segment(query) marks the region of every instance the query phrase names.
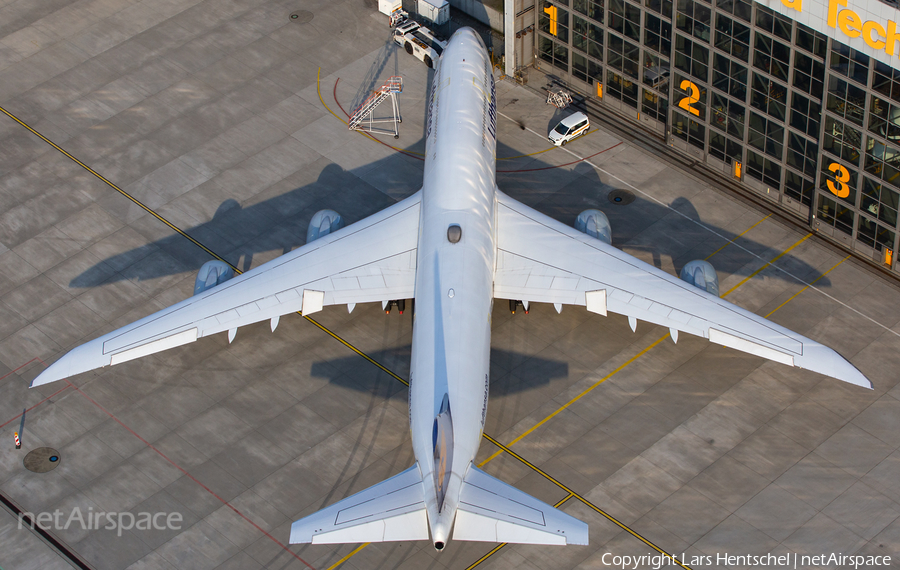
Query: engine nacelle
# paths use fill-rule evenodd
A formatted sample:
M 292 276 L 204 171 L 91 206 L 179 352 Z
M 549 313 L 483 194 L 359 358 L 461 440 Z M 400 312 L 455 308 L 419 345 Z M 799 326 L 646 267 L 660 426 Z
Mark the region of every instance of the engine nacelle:
M 199 270 L 195 281 L 194 290 L 194 296 L 214 287 L 234 277 L 234 271 L 227 263 L 218 260 L 214 260 L 205 263 Z
M 328 209 L 318 211 L 314 214 L 309 224 L 307 233 L 306 244 L 316 240 L 340 229 L 344 226 L 343 218 L 335 211 Z
M 612 238 L 611 227 L 608 218 L 602 211 L 595 209 L 589 209 L 580 213 L 576 219 L 575 226 L 577 230 L 611 245 L 611 236 Z
M 709 262 L 702 260 L 695 260 L 686 264 L 682 269 L 680 273 L 680 278 L 686 282 L 719 297 L 719 284 L 717 274 L 713 266 Z

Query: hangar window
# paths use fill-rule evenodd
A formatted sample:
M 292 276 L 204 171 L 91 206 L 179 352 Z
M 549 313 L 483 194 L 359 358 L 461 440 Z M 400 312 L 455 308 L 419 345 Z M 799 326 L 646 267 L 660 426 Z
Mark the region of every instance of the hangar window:
M 828 86 L 828 92 L 826 106 L 827 110 L 860 126 L 863 126 L 865 99 L 865 90 L 853 84 L 832 75 L 829 77 Z
M 603 28 L 577 16 L 573 16 L 573 47 L 601 61 L 603 60 Z
M 719 11 L 728 13 L 736 16 L 749 23 L 751 22 L 752 4 L 749 0 L 716 0 L 716 5 Z
M 818 197 L 817 218 L 823 222 L 851 236 L 853 230 L 854 214 L 852 210 L 849 206 L 833 200 L 826 195 L 820 194 Z
M 611 96 L 624 102 L 633 108 L 637 109 L 638 88 L 636 82 L 626 77 L 621 76 L 608 69 L 607 72 L 607 78 L 606 93 Z
M 868 127 L 869 131 L 890 141 L 896 142 L 900 142 L 900 106 L 893 104 L 875 95 L 870 95 L 869 119 L 869 123 Z
M 747 93 L 748 73 L 747 68 L 737 63 L 730 60 L 726 57 L 717 53 L 714 55 L 713 76 L 712 86 L 743 102 L 746 100 Z
M 814 178 L 816 174 L 816 158 L 818 155 L 818 145 L 814 142 L 807 139 L 793 132 L 789 132 L 788 139 L 788 149 L 786 157 L 786 163 L 801 172 Z
M 745 62 L 749 62 L 750 47 L 750 28 L 721 14 L 717 14 L 716 19 L 716 33 L 715 44 L 717 48 L 734 56 L 739 58 Z
M 545 1 L 541 3 L 542 8 L 539 14 L 539 29 L 543 32 L 556 37 L 560 42 L 568 43 L 569 19 L 569 12 L 551 4 L 550 2 Z M 568 2 L 562 2 L 563 4 L 568 5 Z
M 637 42 L 640 42 L 640 17 L 641 13 L 640 8 L 622 0 L 611 0 L 609 8 L 609 28 L 618 32 L 622 35 Z
M 708 77 L 709 49 L 696 42 L 690 40 L 679 34 L 676 34 L 676 41 L 674 66 L 688 74 L 704 82 L 708 82 Z
M 847 125 L 828 116 L 825 119 L 824 134 L 822 141 L 823 149 L 838 157 L 845 163 L 859 166 L 860 148 L 862 143 L 861 132 Z
M 742 159 L 742 149 L 741 144 L 717 132 L 710 130 L 709 135 L 709 154 L 729 164 L 734 160 L 740 162 Z
M 832 44 L 832 49 L 829 60 L 829 67 L 832 72 L 838 73 L 855 81 L 865 86 L 868 84 L 869 56 L 839 42 L 835 41 Z
M 900 69 L 893 69 L 888 65 L 876 60 L 874 63 L 873 84 L 873 89 L 879 93 L 896 101 L 900 102 Z
M 568 71 L 568 48 L 540 34 L 539 39 L 539 52 L 542 59 L 563 70 Z
M 690 144 L 702 150 L 704 147 L 705 131 L 705 127 L 701 124 L 674 111 L 672 113 L 672 134 L 686 141 Z
M 795 39 L 794 41 L 795 45 L 823 59 L 825 58 L 827 47 L 827 38 L 824 34 L 815 31 L 801 23 L 797 22 L 796 25 Z
M 755 35 L 755 48 L 753 62 L 754 67 L 769 73 L 774 77 L 783 81 L 787 81 L 791 50 L 789 46 L 773 39 L 756 30 Z
M 598 1 L 586 0 L 574 0 L 573 5 L 574 10 L 583 14 L 602 24 L 604 21 L 604 3 L 602 0 Z
M 798 51 L 794 51 L 794 79 L 793 86 L 798 89 L 815 97 L 821 99 L 824 88 L 824 64 Z
M 786 116 L 787 89 L 783 86 L 758 73 L 754 72 L 750 102 L 752 106 L 780 120 L 784 120 Z
M 806 206 L 810 206 L 815 185 L 813 181 L 805 178 L 790 170 L 786 169 L 785 173 L 784 190 L 784 194 L 794 199 L 799 201 Z
M 780 188 L 781 168 L 778 164 L 748 149 L 746 165 L 745 170 L 747 174 L 761 181 L 769 187 L 774 188 Z
M 670 54 L 671 50 L 671 23 L 665 21 L 647 12 L 644 21 L 644 46 L 666 55 Z
M 608 33 L 608 65 L 625 73 L 632 78 L 636 80 L 639 76 L 640 60 L 640 52 L 639 47 L 611 33 Z
M 792 21 L 787 17 L 776 12 L 761 4 L 757 4 L 757 14 L 756 23 L 759 28 L 766 31 L 769 35 L 773 35 L 786 41 L 790 42 L 792 38 Z
M 660 122 L 665 123 L 668 106 L 668 100 L 656 93 L 647 89 L 643 89 L 642 107 L 641 111 L 647 115 Z
M 819 138 L 819 129 L 821 122 L 821 105 L 793 91 L 791 97 L 791 126 L 808 135 L 815 138 Z
M 898 212 L 900 208 L 900 196 L 897 192 L 886 187 L 882 184 L 864 176 L 861 197 L 860 209 L 867 212 L 881 221 L 889 225 L 893 228 L 897 226 Z
M 896 187 L 900 188 L 900 150 L 879 140 L 869 136 L 866 142 L 865 171 L 870 174 L 886 181 Z
M 780 161 L 782 159 L 783 151 L 784 130 L 783 126 L 774 121 L 751 111 L 749 122 L 749 132 L 748 143 L 759 150 Z
M 596 81 L 602 84 L 603 78 L 601 65 L 577 53 L 572 53 L 572 74 L 577 78 L 591 85 Z
M 739 139 L 743 139 L 745 117 L 745 107 L 734 102 L 714 92 L 712 96 L 711 107 L 711 126 L 726 132 L 730 135 Z
M 675 20 L 677 28 L 698 39 L 709 42 L 710 40 L 711 11 L 709 7 L 700 3 L 689 0 L 678 0 L 677 5 L 677 11 Z
M 857 230 L 857 239 L 861 242 L 881 252 L 885 246 L 889 249 L 894 249 L 895 234 L 896 233 L 862 215 L 859 218 L 859 222 Z
M 660 14 L 670 19 L 672 12 L 672 0 L 644 0 L 644 6 L 648 9 Z

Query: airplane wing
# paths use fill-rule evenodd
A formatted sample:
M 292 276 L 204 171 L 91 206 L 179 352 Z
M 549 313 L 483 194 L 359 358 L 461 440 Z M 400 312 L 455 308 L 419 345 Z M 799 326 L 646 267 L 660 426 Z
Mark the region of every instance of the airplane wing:
M 208 335 L 229 331 L 230 339 L 238 327 L 270 319 L 274 330 L 280 315 L 301 311 L 305 314 L 316 312 L 326 305 L 414 298 L 415 273 L 421 196 L 420 192 L 374 215 L 319 239 L 170 307 L 73 349 L 54 363 L 35 379 L 31 386 L 37 386 L 90 370 L 127 361 L 191 342 Z
M 833 350 L 704 291 L 635 258 L 599 240 L 582 233 L 534 210 L 498 191 L 497 234 L 497 252 L 494 289 L 494 298 L 586 306 L 589 311 L 605 315 L 609 311 L 669 328 L 675 340 L 679 331 L 707 338 L 712 342 L 786 364 L 807 369 L 857 385 L 872 388 L 869 380 L 849 362 Z

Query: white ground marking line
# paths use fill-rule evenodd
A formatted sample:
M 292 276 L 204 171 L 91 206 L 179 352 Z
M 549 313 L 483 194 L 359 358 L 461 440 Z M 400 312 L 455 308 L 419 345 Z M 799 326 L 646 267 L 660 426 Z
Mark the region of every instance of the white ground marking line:
M 711 233 L 721 238 L 790 277 L 800 283 L 814 290 L 896 336 L 900 338 L 900 333 L 868 316 L 844 302 L 786 270 L 765 259 L 721 234 L 698 220 L 693 219 L 653 196 L 636 187 L 632 184 L 601 168 L 589 160 L 587 160 L 565 147 L 560 147 L 560 149 L 601 172 L 619 181 L 639 193 L 646 198 L 662 206 Z M 499 111 L 497 114 L 518 125 L 519 122 Z M 547 138 L 527 126 L 525 129 L 542 139 Z

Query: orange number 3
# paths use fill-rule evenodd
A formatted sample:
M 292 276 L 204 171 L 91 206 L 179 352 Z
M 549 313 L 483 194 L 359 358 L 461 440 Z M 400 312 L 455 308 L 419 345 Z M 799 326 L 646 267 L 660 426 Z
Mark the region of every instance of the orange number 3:
M 827 179 L 827 187 L 832 193 L 841 198 L 848 198 L 851 189 L 847 183 L 850 179 L 850 174 L 845 167 L 838 163 L 831 163 L 828 168 L 834 174 L 840 187 L 836 188 L 833 181 Z

